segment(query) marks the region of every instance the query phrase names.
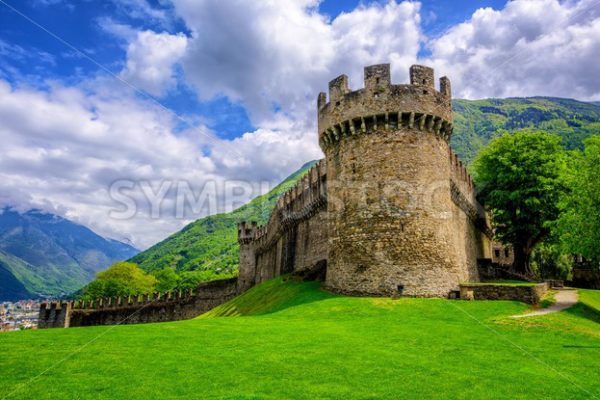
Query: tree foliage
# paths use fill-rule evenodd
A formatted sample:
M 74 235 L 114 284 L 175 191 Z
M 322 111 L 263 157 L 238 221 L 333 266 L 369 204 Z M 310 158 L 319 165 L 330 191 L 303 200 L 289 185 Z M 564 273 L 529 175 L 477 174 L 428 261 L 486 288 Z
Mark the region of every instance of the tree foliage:
M 515 253 L 515 269 L 521 273 L 531 274 L 529 263 L 530 255 L 535 246 L 549 234 L 551 223 L 559 217 L 558 202 L 564 186 L 561 182 L 561 176 L 565 163 L 565 153 L 558 136 L 539 131 L 520 131 L 513 134 L 505 134 L 493 140 L 480 153 L 474 161 L 475 178 L 480 192 L 480 198 L 491 213 L 497 239 L 504 243 L 513 245 Z
M 169 267 L 164 268 L 150 273 L 156 278 L 157 282 L 155 286 L 155 291 L 160 292 L 164 292 L 171 291 L 177 288 L 182 278 L 176 273 L 174 269 Z
M 561 215 L 557 225 L 557 232 L 561 239 L 563 251 L 573 254 L 581 255 L 590 260 L 600 260 L 600 136 L 593 136 L 585 140 L 585 151 L 574 151 L 569 161 L 565 181 L 569 190 L 563 197 L 560 203 Z
M 146 273 L 137 266 L 137 264 L 129 262 L 117 262 L 106 270 L 98 273 L 95 280 L 88 285 L 85 289 L 82 297 L 85 299 L 92 299 L 100 297 L 119 296 L 126 296 L 153 292 L 157 282 L 155 277 Z
M 570 274 L 573 264 L 573 258 L 569 253 L 564 253 L 559 245 L 553 240 L 546 240 L 537 246 L 532 253 L 531 260 L 531 268 L 539 278 L 546 279 L 554 279 L 567 280 L 571 278 Z

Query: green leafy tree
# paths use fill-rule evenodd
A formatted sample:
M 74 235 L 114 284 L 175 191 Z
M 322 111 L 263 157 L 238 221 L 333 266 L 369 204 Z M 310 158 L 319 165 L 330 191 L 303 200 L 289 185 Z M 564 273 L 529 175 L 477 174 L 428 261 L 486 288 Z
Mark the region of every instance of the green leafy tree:
M 570 279 L 570 274 L 573 263 L 573 258 L 568 254 L 563 252 L 560 246 L 553 240 L 546 240 L 537 246 L 532 253 L 531 260 L 531 266 L 536 275 L 544 279 L 559 279 L 566 280 Z
M 560 205 L 562 212 L 557 225 L 557 232 L 560 237 L 563 250 L 571 254 L 581 255 L 590 260 L 600 260 L 600 136 L 592 136 L 584 141 L 585 147 L 584 151 L 574 151 L 570 159 L 565 181 L 569 191 L 564 195 Z
M 95 280 L 88 285 L 85 289 L 82 297 L 85 299 L 91 299 L 100 297 L 119 296 L 126 296 L 153 292 L 157 281 L 155 277 L 146 273 L 137 266 L 137 264 L 129 262 L 117 262 L 106 270 L 98 273 Z
M 535 246 L 549 234 L 551 225 L 559 216 L 558 201 L 564 189 L 561 178 L 565 163 L 565 153 L 561 145 L 561 138 L 541 131 L 521 131 L 513 134 L 505 134 L 493 140 L 480 152 L 474 163 L 475 178 L 480 192 L 480 198 L 491 213 L 497 239 L 504 243 L 512 245 L 515 253 L 514 270 L 531 276 L 530 257 Z
M 181 280 L 180 276 L 176 273 L 174 269 L 170 267 L 165 267 L 165 268 L 152 272 L 152 274 L 157 280 L 155 290 L 159 292 L 164 292 L 171 291 L 177 288 Z

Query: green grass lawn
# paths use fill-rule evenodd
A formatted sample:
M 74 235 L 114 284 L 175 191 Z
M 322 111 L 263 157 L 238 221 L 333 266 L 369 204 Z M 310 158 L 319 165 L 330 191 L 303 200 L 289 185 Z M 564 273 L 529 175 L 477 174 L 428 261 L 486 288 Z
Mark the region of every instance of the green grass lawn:
M 0 398 L 15 399 L 160 399 L 164 398 L 233 399 L 373 399 L 428 398 L 468 399 L 475 398 L 553 398 L 564 399 L 600 397 L 600 291 L 581 291 L 581 304 L 568 311 L 544 316 L 515 320 L 507 317 L 522 312 L 528 307 L 518 302 L 490 301 L 467 302 L 437 299 L 416 299 L 356 298 L 337 296 L 321 291 L 317 283 L 300 283 L 279 278 L 257 287 L 238 298 L 195 320 L 156 324 L 29 331 L 0 334 Z

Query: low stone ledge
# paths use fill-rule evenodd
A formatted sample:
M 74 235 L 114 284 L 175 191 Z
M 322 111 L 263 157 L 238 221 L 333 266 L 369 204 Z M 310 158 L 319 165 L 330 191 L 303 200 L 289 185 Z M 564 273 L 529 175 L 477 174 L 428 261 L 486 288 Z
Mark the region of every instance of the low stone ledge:
M 538 304 L 549 288 L 548 282 L 533 284 L 513 284 L 491 283 L 481 282 L 483 283 L 466 283 L 460 284 L 460 298 L 467 300 L 504 300 L 521 301 L 530 304 Z

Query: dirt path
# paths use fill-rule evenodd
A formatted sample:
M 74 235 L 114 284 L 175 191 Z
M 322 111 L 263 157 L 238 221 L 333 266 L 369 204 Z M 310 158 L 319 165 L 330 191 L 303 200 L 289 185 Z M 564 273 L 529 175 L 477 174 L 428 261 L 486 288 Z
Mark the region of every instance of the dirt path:
M 552 305 L 546 308 L 530 312 L 530 313 L 515 315 L 511 316 L 514 318 L 519 318 L 535 316 L 543 315 L 561 311 L 565 309 L 569 308 L 576 304 L 578 300 L 577 290 L 571 289 L 562 289 L 557 292 L 555 298 L 556 302 Z

